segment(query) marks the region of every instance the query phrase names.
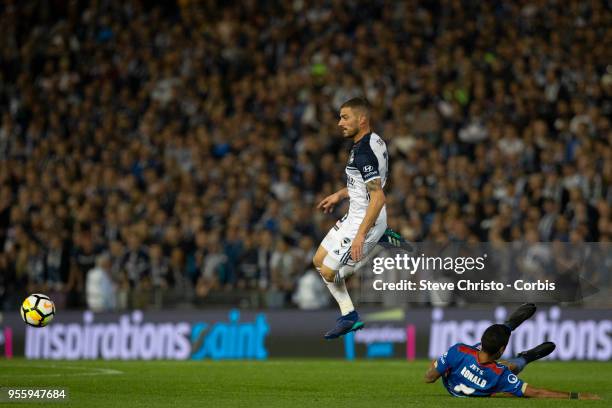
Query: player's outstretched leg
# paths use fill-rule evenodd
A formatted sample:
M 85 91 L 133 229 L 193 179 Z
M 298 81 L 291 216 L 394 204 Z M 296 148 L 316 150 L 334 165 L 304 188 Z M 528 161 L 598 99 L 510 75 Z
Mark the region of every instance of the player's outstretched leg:
M 510 331 L 514 331 L 521 324 L 526 320 L 533 316 L 536 310 L 536 305 L 532 303 L 526 303 L 521 305 L 518 309 L 514 311 L 504 323 L 504 325 L 510 329 Z
M 521 357 L 525 359 L 527 363 L 529 363 L 543 358 L 551 354 L 555 350 L 556 346 L 553 342 L 545 342 L 529 350 L 524 351 L 518 354 L 517 357 Z
M 508 365 L 511 370 L 514 374 L 518 374 L 524 369 L 526 365 L 532 362 L 543 358 L 551 354 L 555 350 L 556 346 L 553 342 L 545 342 L 529 350 L 524 351 L 519 353 L 515 358 L 508 360 Z
M 335 327 L 323 336 L 327 339 L 333 339 L 341 336 L 353 331 L 361 329 L 364 325 L 355 309 L 345 284 L 344 280 L 338 282 L 334 282 L 334 277 L 337 272 L 334 260 L 328 258 L 328 252 L 320 246 L 313 259 L 313 263 L 340 308 L 341 316 L 337 319 Z

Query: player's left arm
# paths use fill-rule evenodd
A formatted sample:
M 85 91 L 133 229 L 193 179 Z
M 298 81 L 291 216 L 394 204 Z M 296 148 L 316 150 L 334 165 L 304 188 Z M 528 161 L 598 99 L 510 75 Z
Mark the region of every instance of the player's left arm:
M 525 383 L 523 387 L 523 392 L 522 396 L 530 398 L 543 398 L 566 399 L 595 400 L 599 400 L 601 399 L 598 395 L 589 393 L 566 392 L 556 391 L 550 390 L 542 388 L 537 388 Z
M 379 215 L 385 203 L 386 198 L 382 187 L 381 178 L 377 177 L 366 182 L 366 186 L 370 199 L 365 216 L 359 228 L 356 236 L 352 243 L 351 254 L 352 259 L 356 261 L 360 260 L 363 255 L 363 247 L 367 233 L 371 229 Z
M 437 381 L 441 376 L 441 375 L 437 369 L 437 360 L 435 359 L 431 362 L 430 366 L 426 372 L 424 376 L 424 381 L 427 383 L 433 383 Z

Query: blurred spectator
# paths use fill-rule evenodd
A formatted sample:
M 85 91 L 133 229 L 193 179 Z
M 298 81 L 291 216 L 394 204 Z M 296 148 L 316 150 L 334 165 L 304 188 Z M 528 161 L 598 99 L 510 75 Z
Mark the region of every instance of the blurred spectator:
M 95 268 L 88 271 L 86 283 L 86 296 L 88 308 L 97 312 L 114 310 L 116 306 L 115 292 L 115 286 L 111 278 L 111 260 L 109 255 L 105 253 L 96 257 Z
M 9 262 L 5 253 L 0 253 L 0 306 L 4 309 L 14 308 L 17 301 L 20 297 L 18 295 L 16 281 L 16 276 L 13 264 Z
M 272 284 L 275 288 L 285 292 L 291 293 L 295 284 L 297 267 L 298 267 L 297 260 L 286 239 L 278 239 L 270 260 L 272 280 Z
M 238 265 L 238 287 L 252 289 L 256 289 L 257 287 L 259 275 L 258 264 L 258 256 L 257 247 L 255 239 L 252 235 L 247 234 L 243 243 L 243 250 Z
M 315 310 L 324 308 L 328 306 L 330 302 L 329 292 L 323 282 L 319 273 L 313 269 L 307 269 L 301 277 L 297 281 L 296 289 L 292 300 L 300 309 L 307 310 Z
M 140 238 L 138 236 L 135 232 L 130 232 L 127 238 L 127 249 L 124 255 L 123 262 L 123 267 L 125 271 L 131 287 L 138 287 L 143 278 L 150 275 L 150 260 L 146 249 L 141 244 Z

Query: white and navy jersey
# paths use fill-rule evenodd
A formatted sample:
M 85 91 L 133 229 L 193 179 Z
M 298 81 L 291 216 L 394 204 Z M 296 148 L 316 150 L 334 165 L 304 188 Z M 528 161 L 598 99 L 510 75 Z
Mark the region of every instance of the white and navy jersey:
M 388 154 L 386 144 L 380 136 L 371 132 L 363 137 L 353 145 L 349 155 L 349 159 L 345 170 L 347 178 L 347 185 L 350 201 L 348 216 L 348 220 L 360 223 L 365 216 L 369 201 L 369 194 L 366 187 L 366 183 L 377 178 L 381 179 L 381 184 L 384 188 L 388 175 L 389 168 L 388 161 Z M 386 217 L 386 210 L 384 206 L 380 213 L 379 218 Z

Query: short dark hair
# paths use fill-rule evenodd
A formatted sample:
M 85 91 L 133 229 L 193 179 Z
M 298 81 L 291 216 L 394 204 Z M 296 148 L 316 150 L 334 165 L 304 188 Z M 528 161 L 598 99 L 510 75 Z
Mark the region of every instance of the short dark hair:
M 511 331 L 507 326 L 500 324 L 494 324 L 486 329 L 482 336 L 481 340 L 481 344 L 482 350 L 490 354 L 494 354 L 498 352 L 501 348 L 507 345 L 510 337 Z
M 341 105 L 340 109 L 345 108 L 357 109 L 362 110 L 369 118 L 370 114 L 371 106 L 367 99 L 363 97 L 355 97 L 345 102 Z

